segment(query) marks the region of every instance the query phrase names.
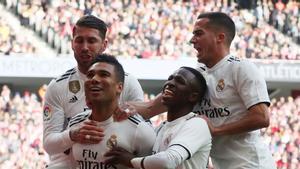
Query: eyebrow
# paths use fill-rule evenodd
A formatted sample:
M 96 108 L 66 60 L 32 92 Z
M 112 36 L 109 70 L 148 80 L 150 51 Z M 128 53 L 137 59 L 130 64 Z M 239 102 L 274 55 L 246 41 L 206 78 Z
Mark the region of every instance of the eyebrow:
M 194 29 L 193 34 L 202 33 L 204 31 L 200 29 L 196 30 L 195 31 Z

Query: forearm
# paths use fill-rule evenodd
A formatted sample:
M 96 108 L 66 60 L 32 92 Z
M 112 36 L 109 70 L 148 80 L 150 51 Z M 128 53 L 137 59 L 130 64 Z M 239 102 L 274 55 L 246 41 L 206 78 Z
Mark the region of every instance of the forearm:
M 188 154 L 186 150 L 179 146 L 173 146 L 171 149 L 171 147 L 167 150 L 150 156 L 139 158 L 135 158 L 131 160 L 132 165 L 136 168 L 155 169 L 175 168 L 188 158 Z M 143 168 L 142 166 L 143 164 Z
M 228 124 L 226 124 L 216 127 L 212 133 L 214 136 L 223 135 L 231 135 L 236 134 L 253 131 L 259 129 L 263 128 L 268 127 L 269 123 L 269 119 L 268 112 L 266 107 L 259 106 L 255 106 L 255 107 L 248 110 L 245 116 L 239 120 L 236 121 Z
M 138 107 L 138 110 L 137 110 L 140 115 L 143 116 L 144 119 L 150 119 L 152 117 L 167 111 L 167 109 L 161 102 L 161 94 L 158 94 L 154 99 L 149 101 L 150 102 L 136 103 L 136 107 Z M 138 105 L 139 104 L 141 105 Z
M 69 130 L 65 130 L 65 131 L 58 133 L 50 133 L 46 135 L 45 135 L 43 143 L 44 147 L 44 148 L 49 155 L 60 153 L 62 153 L 66 150 L 72 147 L 73 143 L 73 141 L 71 141 L 69 134 Z

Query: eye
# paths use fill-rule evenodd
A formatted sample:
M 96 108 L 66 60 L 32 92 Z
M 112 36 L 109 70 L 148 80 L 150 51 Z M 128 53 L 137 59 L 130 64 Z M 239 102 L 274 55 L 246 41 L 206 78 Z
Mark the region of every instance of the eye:
M 94 72 L 90 71 L 86 73 L 88 74 L 85 76 L 89 79 L 92 79 L 94 75 Z
M 172 80 L 173 79 L 173 75 L 170 75 L 167 80 Z
M 99 41 L 97 39 L 93 37 L 94 38 L 89 38 L 88 41 L 88 43 L 95 43 Z
M 175 79 L 176 82 L 180 84 L 185 85 L 186 83 L 186 82 L 182 77 L 178 76 L 176 76 Z
M 99 74 L 100 77 L 109 77 L 111 74 L 109 72 L 105 71 L 100 71 Z
M 79 37 L 78 36 L 75 40 L 76 43 L 82 43 L 83 42 L 83 38 Z
M 193 32 L 194 36 L 199 36 L 203 35 L 203 31 L 199 30 Z

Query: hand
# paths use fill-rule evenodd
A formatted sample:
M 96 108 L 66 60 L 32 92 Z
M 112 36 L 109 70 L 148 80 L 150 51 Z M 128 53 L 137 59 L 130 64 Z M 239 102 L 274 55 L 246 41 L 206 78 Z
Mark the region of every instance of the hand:
M 105 158 L 106 156 L 107 158 L 104 162 L 104 163 L 109 164 L 120 164 L 128 167 L 133 168 L 132 163 L 131 165 L 131 161 L 135 156 L 135 155 L 120 147 L 114 147 L 109 151 L 104 154 Z
M 213 126 L 208 117 L 204 115 L 200 115 L 198 116 L 206 121 L 212 136 L 214 136 L 217 128 Z
M 127 119 L 129 116 L 137 114 L 136 113 L 136 112 L 135 108 L 128 103 L 123 104 L 119 105 L 119 108 L 114 112 L 113 117 L 115 121 L 121 121 Z
M 103 140 L 104 134 L 104 132 L 102 128 L 98 127 L 95 121 L 89 120 L 87 120 L 80 124 L 81 125 L 71 127 L 69 133 L 71 140 L 77 143 L 86 144 L 96 144 Z

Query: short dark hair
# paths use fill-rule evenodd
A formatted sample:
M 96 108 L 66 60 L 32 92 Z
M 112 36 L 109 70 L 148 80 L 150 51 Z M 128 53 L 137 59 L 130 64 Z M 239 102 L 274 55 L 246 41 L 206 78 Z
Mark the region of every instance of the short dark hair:
M 207 91 L 207 86 L 206 81 L 204 77 L 200 72 L 193 68 L 184 66 L 182 67 L 180 67 L 187 70 L 193 74 L 194 74 L 195 78 L 196 76 L 197 81 L 199 84 L 198 92 L 200 93 L 199 98 L 198 102 L 199 100 L 199 104 L 200 103 L 204 97 Z
M 86 15 L 82 17 L 81 17 L 76 23 L 73 29 L 73 36 L 76 29 L 76 26 L 82 27 L 93 28 L 98 30 L 101 38 L 104 39 L 105 39 L 107 30 L 107 26 L 105 22 L 99 18 L 95 16 L 91 15 Z
M 227 37 L 227 41 L 228 45 L 230 45 L 235 36 L 236 31 L 235 24 L 231 18 L 227 14 L 220 12 L 206 12 L 208 13 L 203 13 L 198 16 L 197 19 L 206 18 L 210 19 L 209 20 L 208 24 L 214 28 L 215 30 L 220 29 L 220 28 L 224 30 L 228 38 Z
M 117 59 L 112 55 L 104 53 L 97 55 L 91 63 L 91 65 L 89 66 L 91 66 L 96 63 L 101 62 L 107 63 L 113 65 L 114 67 L 115 72 L 117 76 L 117 80 L 120 82 L 124 83 L 125 75 L 125 73 L 123 67 Z

